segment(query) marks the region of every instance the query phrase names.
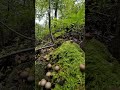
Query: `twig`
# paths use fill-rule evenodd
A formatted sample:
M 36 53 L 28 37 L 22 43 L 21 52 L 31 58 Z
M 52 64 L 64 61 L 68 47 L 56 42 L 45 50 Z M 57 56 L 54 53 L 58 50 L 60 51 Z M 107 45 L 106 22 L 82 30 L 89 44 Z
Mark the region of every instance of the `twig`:
M 103 16 L 110 17 L 112 16 L 99 12 L 93 11 L 91 11 L 91 13 L 95 13 Z
M 55 46 L 53 43 L 52 45 L 47 46 L 40 48 L 34 50 L 36 51 L 40 51 L 38 50 L 49 48 Z
M 18 35 L 23 37 L 27 39 L 35 41 L 35 39 L 33 39 L 24 35 L 23 35 L 16 31 L 11 28 L 2 22 L 0 20 L 0 24 L 1 23 L 10 30 L 15 33 L 18 34 Z

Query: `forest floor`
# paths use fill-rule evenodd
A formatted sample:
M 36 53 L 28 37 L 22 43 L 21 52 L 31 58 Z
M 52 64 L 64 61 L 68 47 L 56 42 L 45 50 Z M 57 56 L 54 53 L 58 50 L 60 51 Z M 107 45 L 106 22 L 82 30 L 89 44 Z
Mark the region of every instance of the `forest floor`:
M 0 90 L 26 90 L 30 89 L 28 90 L 33 90 L 34 82 L 34 47 L 33 49 L 31 48 L 23 49 L 25 48 L 23 44 L 20 45 L 22 45 L 21 47 L 14 45 L 10 46 L 8 46 L 2 50 L 4 51 L 0 53 Z M 21 50 L 18 50 L 18 48 L 19 47 L 19 49 Z M 25 75 L 26 73 L 26 77 Z M 29 80 L 30 79 L 32 80 Z
M 39 87 L 38 83 L 41 79 L 45 78 L 48 81 L 52 82 L 52 89 L 57 90 L 61 89 L 60 88 L 60 86 L 64 86 L 60 83 L 65 83 L 65 80 L 62 78 L 62 81 L 61 78 L 64 75 L 61 75 L 66 73 L 56 72 L 62 76 L 58 78 L 58 76 L 55 76 L 57 77 L 57 81 L 53 78 L 55 78 L 54 76 L 50 78 L 46 77 L 46 73 L 50 71 L 50 72 L 54 72 L 54 70 L 49 69 L 48 71 L 47 66 L 50 62 L 54 68 L 55 65 L 59 65 L 59 63 L 60 57 L 55 58 L 55 62 L 54 59 L 49 57 L 49 55 L 56 55 L 57 51 L 61 50 L 60 54 L 62 51 L 63 53 L 62 49 L 63 47 L 66 51 L 68 50 L 67 54 L 68 53 L 70 52 L 70 56 L 72 55 L 71 52 L 75 52 L 73 51 L 68 51 L 74 46 L 72 43 L 76 43 L 79 47 L 80 48 L 85 52 L 86 56 L 86 57 L 83 58 L 86 60 L 86 64 L 89 66 L 85 68 L 91 69 L 87 71 L 91 71 L 93 75 L 92 75 L 88 72 L 85 73 L 88 74 L 88 77 L 86 77 L 86 80 L 90 80 L 91 83 L 87 83 L 87 88 L 93 87 L 92 82 L 93 84 L 95 83 L 99 81 L 101 81 L 92 89 L 95 90 L 100 86 L 99 88 L 105 89 L 106 86 L 108 88 L 105 90 L 113 90 L 120 85 L 119 81 L 119 76 L 120 68 L 116 68 L 120 66 L 120 65 L 114 57 L 112 57 L 112 56 L 106 48 L 104 44 L 95 39 L 90 37 L 89 38 L 87 37 L 83 42 L 80 37 L 76 37 L 80 35 L 77 34 L 73 36 L 65 35 L 55 39 L 55 44 L 53 44 L 50 42 L 45 45 L 44 48 L 40 48 L 40 46 L 39 44 L 36 48 L 37 51 L 35 57 L 36 63 L 35 61 L 35 66 L 33 65 L 34 61 L 34 55 L 33 51 L 25 52 L 20 52 L 22 53 L 15 54 L 6 58 L 2 58 L 0 61 L 0 66 L 2 66 L 0 69 L 0 90 L 5 90 L 9 88 L 11 89 L 9 90 L 17 90 L 15 89 L 23 90 L 23 88 L 25 89 L 24 90 L 33 90 L 32 85 L 34 81 L 34 68 L 35 70 L 35 81 L 36 90 L 40 90 L 41 87 Z M 83 84 L 79 86 L 78 85 L 76 89 L 73 90 L 83 90 L 85 89 L 84 85 L 85 85 L 83 80 L 82 82 Z M 102 76 L 96 75 L 96 73 L 100 73 L 101 70 L 102 75 L 104 72 L 104 75 Z M 65 47 L 64 41 L 65 42 L 66 42 L 69 41 L 70 43 L 66 43 L 67 47 Z M 64 70 L 64 66 L 60 69 Z M 75 74 L 79 75 L 77 74 L 79 73 L 83 74 L 82 73 L 78 71 L 79 72 Z M 85 81 L 85 79 L 82 75 L 82 79 L 80 80 L 84 79 Z M 110 83 L 111 81 L 112 80 L 115 82 Z M 75 45 L 75 51 L 77 49 Z M 93 78 L 94 79 L 97 80 L 94 82 Z M 55 86 L 57 82 L 58 83 L 57 86 Z M 70 87 L 64 90 L 70 89 Z M 90 67 L 94 69 L 92 69 L 88 68 Z M 52 74 L 56 74 L 57 73 L 52 73 Z M 71 65 L 69 62 L 67 63 Z M 100 85 L 104 83 L 104 85 Z M 80 55 L 76 56 L 79 57 L 79 56 Z M 80 61 L 76 62 L 79 63 L 79 62 Z M 64 78 L 68 79 L 65 77 L 64 77 Z M 118 88 L 117 88 L 118 90 L 120 89 Z M 65 48 L 67 48 L 68 46 L 68 49 Z M 67 66 L 66 69 L 67 71 Z M 19 86 L 24 86 L 22 87 Z M 57 58 L 57 62 L 56 60 Z M 108 77 L 109 75 L 109 79 Z
M 44 78 L 48 81 L 52 83 L 52 89 L 56 90 L 61 88 L 59 86 L 55 88 L 55 84 L 58 83 L 56 79 L 54 82 L 54 75 L 53 78 L 47 78 L 46 75 L 47 72 L 52 72 L 54 74 L 55 71 L 50 69 L 50 70 L 47 69 L 47 65 L 50 64 L 52 64 L 53 69 L 55 65 L 59 65 L 59 66 L 61 65 L 57 63 L 61 60 L 56 60 L 61 58 L 57 57 L 57 58 L 53 60 L 52 57 L 50 59 L 49 55 L 53 56 L 51 55 L 56 56 L 52 53 L 55 52 L 57 53 L 57 49 L 62 48 L 60 49 L 65 48 L 62 46 L 64 46 L 63 44 L 67 42 L 71 42 L 70 45 L 72 50 L 72 43 L 73 43 L 77 44 L 80 49 L 80 47 L 83 48 L 84 44 L 84 42 L 80 39 L 82 38 L 77 37 L 75 37 L 80 35 L 78 34 L 77 34 L 74 36 L 68 35 L 61 36 L 56 39 L 55 38 L 55 43 L 52 47 L 50 44 L 50 47 L 44 48 L 39 50 L 39 52 L 37 52 L 36 57 L 36 62 L 35 67 L 36 65 L 35 69 L 36 68 L 35 70 L 36 74 L 35 72 L 36 78 L 36 90 L 40 90 L 40 88 L 42 87 L 38 86 L 38 82 L 42 79 Z M 69 45 L 68 43 L 68 49 L 69 47 L 68 53 L 67 51 L 67 47 L 65 47 L 66 51 L 61 51 L 60 53 L 62 54 L 61 52 L 63 52 L 63 57 L 64 56 L 64 52 L 65 52 L 68 54 L 70 53 L 71 54 L 70 57 L 72 55 L 72 51 L 69 51 L 70 50 Z M 83 84 L 83 86 L 79 86 L 79 89 L 83 90 L 85 89 L 84 86 Z M 66 88 L 66 89 L 64 88 L 63 90 L 65 89 L 65 90 L 69 90 L 70 88 Z M 79 63 L 80 62 L 79 60 L 75 63 Z M 65 66 L 61 67 L 61 69 L 65 68 L 63 67 Z M 68 61 L 67 64 L 70 64 Z M 59 75 L 61 72 L 63 71 L 59 72 Z M 74 88 L 74 84 L 73 86 L 72 88 Z M 48 90 L 46 89 L 44 88 L 44 90 Z M 74 60 L 76 58 L 75 56 Z M 63 77 L 63 75 L 60 76 Z M 37 49 L 39 48 L 38 46 Z M 79 73 L 78 70 L 77 72 Z M 59 49 L 58 51 L 60 51 Z M 49 44 L 48 45 L 49 47 Z M 62 59 L 62 56 L 61 57 Z M 66 68 L 67 70 L 67 67 Z M 61 81 L 62 83 L 62 80 Z
M 79 36 L 78 35 L 70 36 L 66 35 L 65 37 L 61 37 L 57 38 L 55 42 L 55 46 L 47 47 L 49 48 L 40 49 L 36 56 L 36 61 L 37 63 L 35 64 L 36 68 L 36 74 L 35 72 L 36 78 L 36 90 L 40 90 L 41 87 L 38 86 L 38 82 L 42 79 L 44 78 L 48 81 L 52 82 L 52 90 L 59 90 L 62 85 L 57 84 L 55 83 L 59 83 L 53 80 L 54 76 L 52 78 L 48 78 L 46 77 L 46 73 L 50 71 L 50 72 L 54 72 L 54 70 L 48 70 L 47 67 L 48 64 L 52 64 L 53 66 L 58 65 L 59 65 L 58 63 L 61 59 L 61 63 L 62 61 L 63 60 L 58 57 L 55 59 L 59 59 L 55 62 L 55 64 L 53 59 L 50 59 L 49 54 L 53 54 L 53 58 L 55 54 L 51 53 L 53 52 L 57 52 L 57 50 L 61 50 L 64 43 L 64 42 L 69 41 L 78 45 L 79 45 L 79 48 L 82 48 L 86 55 L 85 58 L 85 63 L 87 66 L 86 68 L 90 69 L 86 72 L 87 76 L 84 79 L 88 80 L 86 85 L 86 88 L 88 88 L 88 89 L 93 87 L 93 85 L 95 85 L 93 89 L 93 90 L 97 90 L 98 88 L 102 88 L 99 90 L 114 90 L 115 88 L 119 90 L 120 88 L 119 86 L 120 84 L 119 80 L 118 80 L 120 73 L 119 74 L 120 68 L 116 68 L 116 66 L 120 66 L 120 65 L 116 59 L 110 54 L 108 50 L 104 44 L 97 40 L 92 36 L 87 35 L 85 40 L 83 41 L 79 38 L 75 36 Z M 82 85 L 82 88 L 80 84 L 79 83 L 78 88 L 74 88 L 74 89 L 75 90 L 83 90 L 85 89 L 84 86 L 85 84 Z M 69 90 L 70 89 L 69 87 L 65 90 Z M 92 82 L 91 83 L 87 83 L 88 81 Z M 98 82 L 100 83 L 96 84 L 94 84 Z M 110 81 L 113 80 L 114 80 L 114 82 Z M 65 86 L 65 84 L 63 89 L 64 90 Z M 74 87 L 74 85 L 71 85 L 72 88 L 72 86 Z M 60 75 L 63 77 L 65 76 Z M 79 63 L 79 61 L 76 62 Z M 65 66 L 61 67 L 64 68 L 64 67 Z M 57 73 L 60 74 L 60 72 Z M 92 72 L 92 74 L 89 73 Z M 107 77 L 110 76 L 110 78 Z M 69 54 L 69 49 L 68 52 Z M 100 74 L 101 76 L 98 75 Z M 45 87 L 44 89 L 46 90 Z M 61 53 L 63 53 L 62 51 Z M 79 73 L 81 73 L 80 71 Z M 54 75 L 54 73 L 52 74 Z M 60 81 L 62 81 L 61 79 Z M 41 75 L 38 75 L 39 74 Z M 107 81 L 104 81 L 105 80 Z

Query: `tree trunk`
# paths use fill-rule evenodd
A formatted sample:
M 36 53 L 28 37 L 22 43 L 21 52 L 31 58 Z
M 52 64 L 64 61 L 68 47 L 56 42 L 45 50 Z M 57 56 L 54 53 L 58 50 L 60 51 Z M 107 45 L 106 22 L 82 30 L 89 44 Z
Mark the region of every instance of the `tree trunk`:
M 60 0 L 56 0 L 55 5 L 55 18 L 57 18 L 58 6 L 58 1 Z
M 1 28 L 0 33 L 0 37 L 1 41 L 0 39 L 1 42 L 0 46 L 3 47 L 4 45 L 4 38 L 3 34 L 4 36 L 3 31 Z
M 49 29 L 51 40 L 54 44 L 54 40 L 51 29 L 51 10 L 50 3 L 51 5 L 51 0 L 49 0 L 49 10 L 48 14 L 49 18 Z
M 117 7 L 115 11 L 117 11 L 116 15 L 117 21 L 116 28 L 116 32 L 115 32 L 116 34 L 115 38 L 114 38 L 110 44 L 111 44 L 111 47 L 109 47 L 110 51 L 113 55 L 115 58 L 120 59 L 120 2 L 119 4 L 118 2 Z

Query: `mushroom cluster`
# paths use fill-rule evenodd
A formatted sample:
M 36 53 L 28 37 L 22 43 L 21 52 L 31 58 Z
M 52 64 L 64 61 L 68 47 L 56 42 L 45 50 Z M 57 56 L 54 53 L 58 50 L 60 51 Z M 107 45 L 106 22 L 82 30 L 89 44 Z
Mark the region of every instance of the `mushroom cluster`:
M 51 89 L 52 85 L 53 86 L 51 82 L 50 81 L 51 77 L 53 76 L 51 71 L 50 71 L 52 68 L 52 64 L 48 63 L 47 66 L 47 70 L 46 74 L 47 80 L 46 79 L 42 79 L 42 80 L 38 82 L 38 85 L 42 87 L 43 88 L 47 89 Z M 53 70 L 58 71 L 60 70 L 60 68 L 57 64 L 53 69 Z
M 45 87 L 46 89 L 50 89 L 52 85 L 51 82 L 47 82 L 47 80 L 43 79 L 42 80 L 38 82 L 38 85 L 42 87 L 42 88 Z
M 24 70 L 19 73 L 19 77 L 22 79 L 27 80 L 29 82 L 33 82 L 35 80 L 34 76 L 30 75 L 29 71 L 30 69 L 30 68 L 25 68 L 25 70 Z
M 41 88 L 46 89 L 51 89 L 51 87 L 53 87 L 55 85 L 54 82 L 51 82 L 52 76 L 53 78 L 52 71 L 54 71 L 58 72 L 60 69 L 60 67 L 58 65 L 52 66 L 52 64 L 48 62 L 50 61 L 48 56 L 46 55 L 44 56 L 39 57 L 38 59 L 41 60 L 41 57 L 42 57 L 43 60 L 41 61 L 47 61 L 48 63 L 46 67 L 46 72 L 45 79 L 43 79 L 38 82 L 38 86 L 41 86 Z M 50 51 L 52 50 L 47 50 Z

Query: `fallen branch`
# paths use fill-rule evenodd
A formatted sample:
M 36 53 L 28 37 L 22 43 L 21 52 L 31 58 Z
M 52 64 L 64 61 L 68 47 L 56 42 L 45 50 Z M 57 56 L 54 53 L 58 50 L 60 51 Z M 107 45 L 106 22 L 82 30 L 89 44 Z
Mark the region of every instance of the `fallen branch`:
M 54 44 L 52 45 L 51 45 L 39 48 L 35 50 L 35 47 L 31 48 L 24 49 L 22 50 L 14 51 L 11 53 L 7 53 L 9 54 L 4 55 L 1 57 L 0 58 L 1 59 L 5 58 L 6 57 L 20 53 L 29 51 L 33 50 L 38 51 L 42 49 L 49 48 L 55 46 Z
M 37 54 L 40 53 L 40 50 L 43 49 L 49 48 L 55 46 L 54 44 L 52 45 L 46 46 L 41 48 L 35 49 L 35 53 Z
M 0 59 L 13 55 L 23 52 L 34 50 L 36 48 L 28 48 L 26 49 L 15 51 L 12 52 L 2 56 L 1 58 L 0 56 Z
M 112 17 L 111 16 L 100 12 L 95 11 L 91 11 L 91 13 L 99 14 L 100 15 L 108 17 Z

